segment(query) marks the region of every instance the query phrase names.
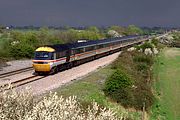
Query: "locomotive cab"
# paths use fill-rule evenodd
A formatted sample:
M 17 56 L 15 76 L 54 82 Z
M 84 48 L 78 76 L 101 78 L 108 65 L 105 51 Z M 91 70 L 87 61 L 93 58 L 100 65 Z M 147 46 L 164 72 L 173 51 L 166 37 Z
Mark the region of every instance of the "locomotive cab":
M 55 50 L 51 48 L 47 47 L 41 47 L 37 49 L 36 49 L 34 58 L 33 63 L 33 67 L 35 71 L 35 72 L 39 73 L 37 72 L 50 72 L 50 71 L 52 67 L 53 61 L 56 57 L 56 54 L 54 52 Z

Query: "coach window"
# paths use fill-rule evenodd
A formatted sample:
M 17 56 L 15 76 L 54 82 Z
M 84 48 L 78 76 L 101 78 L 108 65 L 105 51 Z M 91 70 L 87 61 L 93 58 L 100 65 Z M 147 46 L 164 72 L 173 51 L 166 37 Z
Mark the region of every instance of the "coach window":
M 84 52 L 84 48 L 77 48 L 79 49 L 75 49 L 74 52 L 76 54 L 83 53 Z
M 56 59 L 60 58 L 60 52 L 57 52 L 56 55 Z
M 109 43 L 108 42 L 107 47 L 110 47 L 111 45 L 111 43 Z
M 56 58 L 59 58 L 67 56 L 66 55 L 66 51 L 62 51 L 57 53 L 56 54 Z
M 102 44 L 100 45 L 98 45 L 98 49 L 100 49 L 104 47 L 104 45 Z
M 97 44 L 96 49 L 100 49 L 100 45 L 98 45 Z
M 85 50 L 85 52 L 94 50 L 95 47 L 93 46 L 89 46 L 91 47 L 86 47 Z
M 105 48 L 107 46 L 105 44 L 101 45 L 104 47 L 101 48 Z
M 61 53 L 61 57 L 65 57 L 67 52 L 68 51 L 62 51 Z
M 110 43 L 110 46 L 113 46 L 113 43 Z

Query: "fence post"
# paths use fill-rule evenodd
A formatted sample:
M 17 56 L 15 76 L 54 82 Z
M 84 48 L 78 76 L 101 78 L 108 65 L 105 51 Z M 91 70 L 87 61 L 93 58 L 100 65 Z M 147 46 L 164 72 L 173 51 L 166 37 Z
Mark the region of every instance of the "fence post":
M 142 116 L 142 120 L 145 120 L 145 102 L 143 102 L 143 107 Z

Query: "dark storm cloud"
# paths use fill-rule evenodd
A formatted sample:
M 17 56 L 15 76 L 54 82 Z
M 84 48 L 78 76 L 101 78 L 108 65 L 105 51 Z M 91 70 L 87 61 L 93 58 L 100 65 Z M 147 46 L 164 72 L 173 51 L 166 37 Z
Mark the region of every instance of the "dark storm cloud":
M 179 26 L 180 20 L 180 14 L 179 16 L 180 8 L 180 0 L 0 0 L 0 24 L 9 25 L 55 25 L 59 26 L 62 25 L 79 26 L 86 25 L 114 25 L 112 24 L 119 25 L 124 25 L 135 24 L 141 26 Z

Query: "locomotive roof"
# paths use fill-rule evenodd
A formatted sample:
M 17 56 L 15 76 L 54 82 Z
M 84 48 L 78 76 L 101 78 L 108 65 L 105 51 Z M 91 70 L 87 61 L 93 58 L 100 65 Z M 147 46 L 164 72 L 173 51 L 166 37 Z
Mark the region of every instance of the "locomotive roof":
M 135 38 L 139 36 L 135 35 L 132 35 L 134 36 L 129 36 L 114 38 L 105 39 L 101 40 L 92 40 L 85 42 L 81 42 L 77 43 L 79 42 L 64 44 L 49 45 L 46 47 L 50 47 L 56 50 L 57 51 L 62 51 L 70 49 L 81 48 L 81 47 L 90 46 L 97 44 L 97 45 L 100 44 L 113 42 L 120 41 L 125 41 L 131 38 Z

